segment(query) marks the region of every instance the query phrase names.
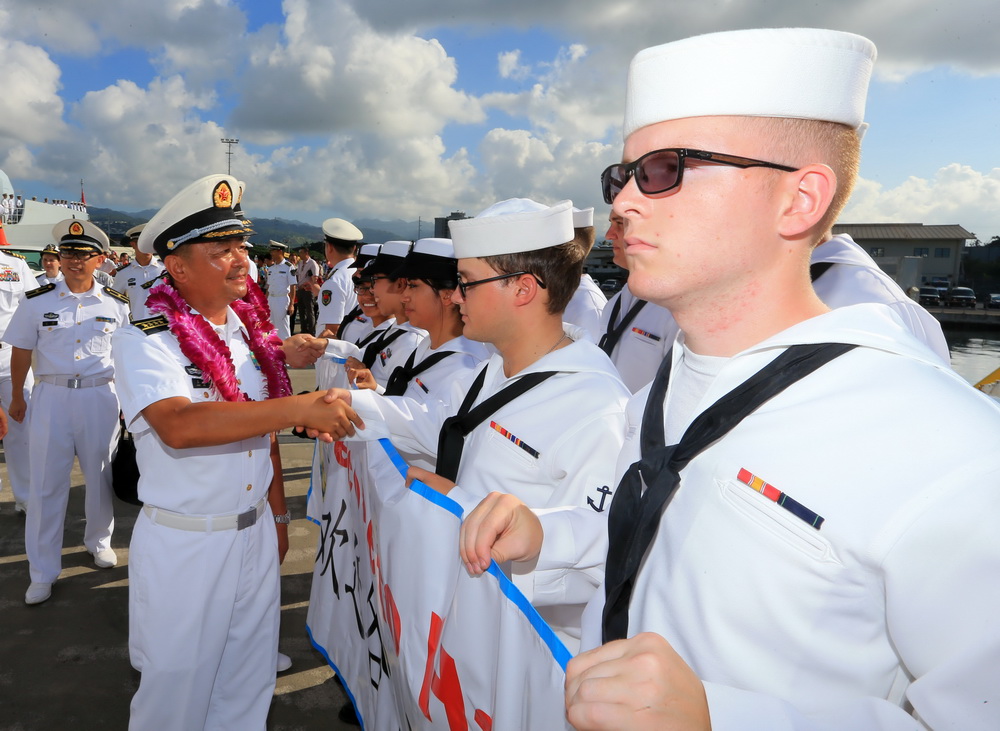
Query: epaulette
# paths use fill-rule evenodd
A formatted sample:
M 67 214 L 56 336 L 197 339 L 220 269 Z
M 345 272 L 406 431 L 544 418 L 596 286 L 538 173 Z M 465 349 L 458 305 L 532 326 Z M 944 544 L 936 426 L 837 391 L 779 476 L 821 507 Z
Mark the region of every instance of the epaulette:
M 153 279 L 140 285 L 142 289 L 149 289 L 157 283 L 167 275 L 165 271 Z
M 104 292 L 113 298 L 123 302 L 126 304 L 129 304 L 129 298 L 127 294 L 118 291 L 109 286 L 103 287 Z
M 10 256 L 14 257 L 27 261 L 25 256 L 19 253 L 12 251 L 8 251 L 4 250 L 4 254 L 5 253 Z
M 169 324 L 165 316 L 160 315 L 149 318 L 133 321 L 133 325 L 141 330 L 144 334 L 149 335 L 167 330 L 169 329 Z
M 120 272 L 132 265 L 131 264 L 131 262 L 120 266 L 116 269 L 116 273 Z
M 37 288 L 30 291 L 25 294 L 26 298 L 32 298 L 53 290 L 56 286 L 53 282 L 48 284 Z

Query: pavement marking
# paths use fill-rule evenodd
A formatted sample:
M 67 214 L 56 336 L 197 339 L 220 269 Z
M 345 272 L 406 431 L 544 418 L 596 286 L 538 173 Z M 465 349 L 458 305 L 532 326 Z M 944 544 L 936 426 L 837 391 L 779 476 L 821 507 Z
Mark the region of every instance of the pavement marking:
M 303 671 L 292 673 L 284 673 L 278 678 L 274 694 L 278 696 L 300 691 L 309 688 L 321 685 L 329 680 L 334 674 L 332 668 L 326 665 Z

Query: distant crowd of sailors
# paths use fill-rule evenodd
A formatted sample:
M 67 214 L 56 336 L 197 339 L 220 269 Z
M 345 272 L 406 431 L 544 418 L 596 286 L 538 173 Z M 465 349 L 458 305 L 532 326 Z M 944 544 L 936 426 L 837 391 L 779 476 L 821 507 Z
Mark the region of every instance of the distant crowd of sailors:
M 13 193 L 3 193 L 0 202 L 0 215 L 4 224 L 15 224 L 19 222 L 23 215 L 25 203 L 23 198 L 19 193 L 16 197 Z M 41 202 L 84 213 L 87 212 L 86 204 L 80 201 L 71 201 L 64 199 L 54 199 L 50 201 L 47 197 Z M 37 202 L 37 197 L 33 196 L 31 200 Z

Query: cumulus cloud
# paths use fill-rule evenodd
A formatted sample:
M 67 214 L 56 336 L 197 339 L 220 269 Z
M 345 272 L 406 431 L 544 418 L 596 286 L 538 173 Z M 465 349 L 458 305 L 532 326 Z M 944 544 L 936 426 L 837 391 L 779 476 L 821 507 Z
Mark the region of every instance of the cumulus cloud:
M 36 144 L 59 138 L 64 129 L 62 120 L 63 102 L 59 95 L 61 71 L 44 50 L 21 42 L 0 39 L 0 68 L 4 69 L 2 86 L 4 102 L 3 112 L 0 116 L 0 146 L 6 141 Z
M 1000 234 L 1000 168 L 994 168 L 988 172 L 978 171 L 969 166 L 955 163 L 942 167 L 932 179 L 910 177 L 898 186 L 887 188 L 873 181 L 860 180 L 841 218 L 845 222 L 918 222 L 928 224 L 960 224 L 985 242 Z
M 341 3 L 310 3 L 303 0 L 285 0 L 286 19 L 282 38 L 256 38 L 249 66 L 242 83 L 242 98 L 232 117 L 234 125 L 251 133 L 273 134 L 358 132 L 376 129 L 380 135 L 399 137 L 437 135 L 448 122 L 470 123 L 484 118 L 477 100 L 454 88 L 458 70 L 440 43 L 406 34 L 381 34 L 370 29 Z
M 654 4 L 632 0 L 510 0 L 504 4 L 451 0 L 363 3 L 358 0 L 285 0 L 273 23 L 261 26 L 254 7 L 236 0 L 165 0 L 152 6 L 128 0 L 81 4 L 76 0 L 0 0 L 0 65 L 22 69 L 9 106 L 0 120 L 0 162 L 10 174 L 55 183 L 87 177 L 88 198 L 135 209 L 158 205 L 193 177 L 226 168 L 220 137 L 241 137 L 233 168 L 248 184 L 248 204 L 261 215 L 282 215 L 286 211 L 388 218 L 438 215 L 456 208 L 472 213 L 501 198 L 526 195 L 549 202 L 570 197 L 579 205 L 600 204 L 597 175 L 621 153 L 620 127 L 627 60 L 642 47 L 710 30 L 771 25 L 811 25 L 850 29 L 870 36 L 880 45 L 880 74 L 897 81 L 933 63 L 987 74 L 1000 68 L 1000 49 L 993 42 L 992 2 L 961 0 L 943 19 L 928 0 L 846 0 L 839 4 L 749 3 L 691 0 Z M 888 189 L 863 181 L 846 215 L 852 220 L 909 219 L 960 223 L 986 237 L 1000 231 L 995 222 L 997 174 L 955 165 Z M 124 48 L 145 63 L 142 79 L 123 68 L 124 79 L 61 98 L 60 71 L 53 58 L 114 54 Z M 434 39 L 506 33 L 513 27 L 527 31 L 523 39 L 513 35 L 496 56 L 478 61 L 496 90 L 474 95 L 461 88 L 469 70 L 456 65 L 465 54 Z M 553 49 L 539 61 L 538 48 Z
M 758 2 L 733 3 L 726 0 L 674 0 L 666 4 L 628 0 L 611 3 L 602 0 L 508 0 L 502 4 L 461 0 L 401 0 L 375 3 L 364 0 L 348 0 L 358 15 L 384 31 L 452 25 L 471 25 L 489 29 L 500 23 L 522 28 L 546 27 L 559 37 L 574 37 L 591 46 L 603 44 L 619 49 L 619 60 L 626 60 L 643 47 L 705 32 L 757 27 L 817 27 L 847 30 L 871 37 L 879 47 L 883 70 L 897 75 L 944 64 L 981 73 L 1000 73 L 1000 47 L 995 42 L 998 26 L 995 0 L 965 0 L 945 6 L 936 0 L 845 0 L 835 3 Z
M 531 71 L 529 66 L 521 64 L 521 50 L 513 50 L 498 54 L 498 71 L 501 78 L 517 80 L 527 78 Z

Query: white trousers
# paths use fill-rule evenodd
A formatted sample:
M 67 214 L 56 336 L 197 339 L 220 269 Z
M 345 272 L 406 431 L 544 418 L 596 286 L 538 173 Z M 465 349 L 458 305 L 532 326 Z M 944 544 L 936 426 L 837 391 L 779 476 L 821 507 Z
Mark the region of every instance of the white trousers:
M 284 340 L 290 337 L 290 317 L 288 313 L 288 309 L 290 302 L 288 295 L 281 297 L 268 297 L 268 302 L 270 310 L 270 318 L 272 323 L 275 327 L 279 337 Z
M 63 532 L 74 456 L 78 457 L 86 484 L 84 545 L 91 553 L 110 547 L 114 524 L 113 499 L 110 464 L 119 436 L 119 406 L 113 384 L 81 389 L 71 389 L 42 382 L 35 387 L 28 411 L 29 426 L 30 488 L 25 530 L 25 544 L 32 581 L 51 583 L 57 579 L 61 570 L 61 555 Z
M 272 514 L 268 508 L 254 526 L 241 531 L 193 532 L 156 525 L 141 511 L 135 524 L 129 554 L 129 650 L 132 665 L 141 673 L 140 685 L 131 702 L 130 731 L 263 731 L 275 687 L 280 604 L 276 531 Z
M 8 433 L 3 438 L 4 451 L 8 477 L 15 501 L 27 504 L 30 490 L 30 458 L 28 450 L 29 420 L 26 416 L 23 422 L 19 423 L 8 417 Z M 10 403 L 13 391 L 10 376 L 10 367 L 11 348 L 4 343 L 0 351 L 0 402 L 5 412 L 9 412 Z M 22 393 L 26 402 L 30 402 L 31 388 L 34 378 L 29 368 Z

